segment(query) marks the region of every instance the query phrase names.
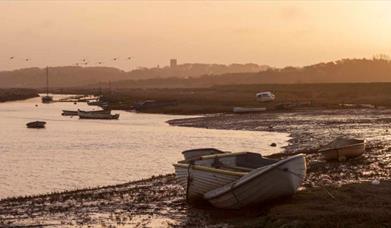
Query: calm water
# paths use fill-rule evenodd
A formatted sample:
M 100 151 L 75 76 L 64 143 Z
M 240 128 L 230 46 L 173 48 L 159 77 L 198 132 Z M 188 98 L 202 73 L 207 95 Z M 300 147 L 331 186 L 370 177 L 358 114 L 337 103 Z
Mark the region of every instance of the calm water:
M 289 138 L 287 134 L 279 133 L 218 130 L 177 127 L 169 126 L 165 121 L 185 116 L 141 114 L 119 111 L 114 112 L 120 114 L 120 120 L 80 120 L 76 117 L 61 117 L 61 109 L 93 109 L 93 107 L 80 103 L 76 105 L 68 103 L 41 104 L 39 97 L 23 101 L 0 103 L 0 198 L 12 196 L 43 193 L 47 192 L 121 183 L 148 177 L 159 174 L 172 173 L 173 169 L 171 164 L 182 158 L 181 151 L 191 148 L 204 147 L 213 147 L 233 151 L 256 151 L 265 154 L 282 151 L 280 147 L 275 148 L 268 146 L 274 141 L 280 146 L 286 145 Z M 35 120 L 43 120 L 47 122 L 47 129 L 27 129 L 25 123 Z

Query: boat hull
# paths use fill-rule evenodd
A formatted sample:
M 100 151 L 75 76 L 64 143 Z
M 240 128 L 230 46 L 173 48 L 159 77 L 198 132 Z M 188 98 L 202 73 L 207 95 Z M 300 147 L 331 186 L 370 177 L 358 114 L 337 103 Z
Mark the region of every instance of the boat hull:
M 42 121 L 33 121 L 35 122 L 30 122 L 26 124 L 27 128 L 45 128 L 46 122 Z
M 225 185 L 234 181 L 245 175 L 245 173 L 224 171 L 211 168 L 194 165 L 184 164 L 174 164 L 175 170 L 176 178 L 179 184 L 185 189 L 188 202 L 189 201 L 203 201 L 203 195 L 207 192 Z
M 51 96 L 44 96 L 41 98 L 43 104 L 44 103 L 51 103 L 53 101 L 53 97 Z
M 119 114 L 101 113 L 90 113 L 78 112 L 78 115 L 80 119 L 101 119 L 110 120 L 114 120 L 119 118 Z
M 327 160 L 342 160 L 346 158 L 350 158 L 359 156 L 363 154 L 365 150 L 365 143 L 361 143 L 359 144 L 358 144 L 342 148 L 329 149 L 325 150 L 321 150 L 322 156 Z
M 271 165 L 256 169 L 239 179 L 222 187 L 210 191 L 204 195 L 204 198 L 210 202 L 214 206 L 218 208 L 231 209 L 237 209 L 264 202 L 273 199 L 294 194 L 304 179 L 306 174 L 306 165 L 304 155 L 297 155 L 292 157 L 285 159 Z
M 255 108 L 237 107 L 234 107 L 233 110 L 234 113 L 248 113 L 261 112 L 265 112 L 267 109 L 265 107 Z
M 337 139 L 325 146 L 321 149 L 319 151 L 322 155 L 324 159 L 329 160 L 340 160 L 340 161 L 344 160 L 348 158 L 356 157 L 362 155 L 365 151 L 365 140 L 363 139 L 351 138 L 337 138 Z
M 62 115 L 65 116 L 77 116 L 78 115 L 78 111 L 64 110 L 63 109 Z

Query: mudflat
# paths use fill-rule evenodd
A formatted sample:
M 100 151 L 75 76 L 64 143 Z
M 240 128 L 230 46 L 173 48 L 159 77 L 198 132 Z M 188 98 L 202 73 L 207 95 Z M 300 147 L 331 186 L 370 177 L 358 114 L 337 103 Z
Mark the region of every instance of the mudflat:
M 286 154 L 302 151 L 312 151 L 341 135 L 350 135 L 363 137 L 367 139 L 366 151 L 362 156 L 342 162 L 335 161 L 331 162 L 326 161 L 317 153 L 307 154 L 307 176 L 302 186 L 296 194 L 289 198 L 274 200 L 258 206 L 241 210 L 217 210 L 207 204 L 199 205 L 189 205 L 185 200 L 185 192 L 176 182 L 173 174 L 117 185 L 35 196 L 0 199 L 0 224 L 12 226 L 20 225 L 108 225 L 155 226 L 159 227 L 176 226 L 184 226 L 251 227 L 300 227 L 305 226 L 328 227 L 332 226 L 353 227 L 378 227 L 391 225 L 391 183 L 389 179 L 391 172 L 391 135 L 389 131 L 391 110 L 385 109 L 348 109 L 318 110 L 320 109 L 291 112 L 236 115 L 224 114 L 168 121 L 171 125 L 207 128 L 290 132 L 292 139 L 286 150 Z

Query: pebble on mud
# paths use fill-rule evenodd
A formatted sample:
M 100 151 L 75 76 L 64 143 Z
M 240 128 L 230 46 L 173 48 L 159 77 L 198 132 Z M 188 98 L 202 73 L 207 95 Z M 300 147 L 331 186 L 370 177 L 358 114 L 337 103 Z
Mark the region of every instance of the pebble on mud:
M 278 145 L 275 143 L 271 143 L 270 146 L 272 147 L 276 147 Z

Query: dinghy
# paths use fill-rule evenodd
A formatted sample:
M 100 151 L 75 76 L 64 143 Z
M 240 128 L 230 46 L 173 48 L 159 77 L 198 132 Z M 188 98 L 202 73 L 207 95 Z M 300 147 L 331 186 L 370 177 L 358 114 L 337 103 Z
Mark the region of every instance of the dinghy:
M 320 152 L 326 160 L 337 160 L 342 161 L 347 159 L 348 158 L 355 157 L 359 156 L 363 154 L 365 150 L 365 139 L 353 138 L 342 137 L 338 137 L 333 141 L 321 148 L 318 152 Z
M 27 128 L 45 128 L 46 122 L 42 121 L 33 121 L 35 122 L 30 122 L 26 124 Z
M 201 148 L 197 149 L 192 149 L 183 151 L 182 153 L 186 161 L 197 159 L 201 157 L 201 156 L 214 154 L 218 154 L 229 153 L 224 151 L 223 151 L 213 148 Z
M 305 156 L 303 154 L 299 154 L 263 167 L 258 168 L 252 171 L 238 179 L 219 188 L 214 189 L 204 194 L 204 198 L 210 202 L 214 206 L 218 208 L 231 209 L 236 209 L 252 205 L 261 203 L 265 201 L 294 194 L 305 178 L 306 170 Z
M 230 183 L 246 175 L 250 171 L 256 168 L 271 164 L 277 162 L 277 160 L 267 159 L 264 158 L 259 154 L 247 152 L 241 152 L 239 153 L 225 153 L 203 156 L 197 159 L 189 161 L 184 160 L 174 164 L 176 176 L 176 178 L 181 186 L 182 185 L 186 191 L 186 196 L 189 201 L 198 201 L 203 200 L 203 194 L 214 189 L 218 188 Z
M 119 114 L 111 114 L 110 112 L 108 113 L 90 112 L 86 112 L 79 110 L 78 113 L 79 118 L 82 119 L 106 119 L 110 120 L 117 119 L 119 118 Z
M 259 108 L 253 107 L 234 107 L 233 110 L 234 113 L 250 113 L 261 112 L 265 112 L 267 109 L 264 107 L 257 107 Z
M 62 115 L 65 116 L 77 116 L 78 115 L 78 111 L 64 110 L 62 110 Z

